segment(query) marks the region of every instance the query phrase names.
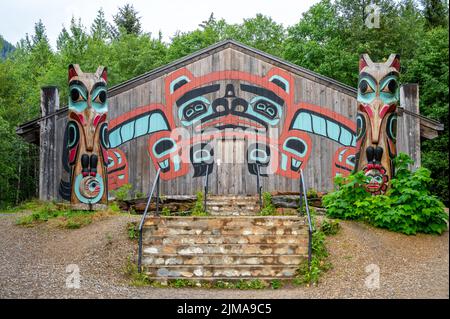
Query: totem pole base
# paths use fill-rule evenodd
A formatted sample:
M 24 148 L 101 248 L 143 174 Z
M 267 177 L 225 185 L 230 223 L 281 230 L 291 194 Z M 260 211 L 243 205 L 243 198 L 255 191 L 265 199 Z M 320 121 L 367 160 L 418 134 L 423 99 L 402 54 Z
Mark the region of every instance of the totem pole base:
M 91 204 L 77 203 L 75 204 L 71 204 L 70 207 L 73 210 L 93 211 L 99 211 L 106 210 L 108 209 L 108 205 L 104 204 Z

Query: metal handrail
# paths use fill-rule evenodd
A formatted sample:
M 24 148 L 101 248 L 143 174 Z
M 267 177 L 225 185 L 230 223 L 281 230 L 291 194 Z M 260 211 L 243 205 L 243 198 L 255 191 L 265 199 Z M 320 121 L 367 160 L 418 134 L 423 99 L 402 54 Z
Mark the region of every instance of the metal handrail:
M 206 177 L 205 175 L 204 182 L 204 211 L 206 211 L 207 203 L 208 183 L 209 179 L 209 166 L 207 166 Z
M 303 169 L 300 169 L 300 212 L 302 208 L 302 192 L 303 194 L 303 198 L 305 202 L 305 209 L 307 214 L 308 226 L 308 266 L 309 270 L 311 269 L 312 249 L 312 237 L 313 229 L 307 198 L 307 191 L 304 179 Z
M 261 166 L 257 163 L 256 162 L 257 179 L 257 190 L 259 197 L 259 203 L 261 210 L 263 206 L 262 199 L 262 186 L 260 184 L 260 171 L 259 166 Z
M 142 250 L 142 235 L 143 225 L 147 216 L 148 211 L 155 188 L 155 186 L 157 191 L 156 202 L 156 216 L 159 216 L 159 196 L 160 176 L 161 168 L 159 168 L 156 175 L 146 206 L 145 210 L 140 222 L 139 229 L 139 236 L 138 257 L 138 270 L 139 274 L 141 272 Z

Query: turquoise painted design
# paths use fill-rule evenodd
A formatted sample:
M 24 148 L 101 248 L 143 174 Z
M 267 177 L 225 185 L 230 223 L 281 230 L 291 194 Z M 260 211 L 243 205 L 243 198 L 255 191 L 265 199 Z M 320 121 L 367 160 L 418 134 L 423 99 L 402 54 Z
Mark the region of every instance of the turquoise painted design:
M 397 103 L 399 99 L 399 89 L 398 80 L 397 76 L 391 75 L 392 76 L 388 76 L 381 81 L 380 86 L 380 97 L 382 100 L 384 104 L 389 105 L 395 103 Z M 392 86 L 396 88 L 394 92 L 390 92 L 389 88 L 388 90 L 388 85 L 394 85 Z M 393 83 L 389 82 L 393 81 Z
M 170 83 L 170 92 L 171 94 L 174 93 L 175 89 L 175 85 L 176 85 L 182 81 L 190 82 L 189 78 L 185 76 L 181 76 L 177 78 Z
M 175 140 L 171 138 L 162 138 L 158 140 L 158 143 L 155 143 L 152 148 L 153 154 L 154 154 L 156 158 L 161 158 L 168 154 L 169 154 L 175 151 L 177 147 L 176 145 L 177 145 Z M 173 146 L 171 148 L 164 151 L 160 153 L 157 153 L 155 147 L 160 143 L 165 140 L 170 141 Z
M 104 186 L 103 179 L 100 174 L 98 174 L 94 177 L 87 177 L 90 179 L 90 183 L 87 185 L 87 191 L 92 192 L 94 192 L 94 188 L 98 186 L 99 188 L 99 192 L 95 197 L 91 198 L 86 197 L 80 193 L 80 189 L 81 183 L 85 183 L 87 181 L 84 181 L 85 177 L 84 177 L 80 174 L 75 178 L 74 189 L 75 193 L 79 201 L 86 204 L 94 204 L 100 201 L 103 195 L 104 191 Z M 94 181 L 97 183 L 99 184 L 95 184 Z
M 288 81 L 282 77 L 278 75 L 276 75 L 272 76 L 269 80 L 270 82 L 274 82 L 272 81 L 277 80 L 283 83 L 285 87 L 285 90 L 288 94 L 290 91 L 290 86 Z
M 68 124 L 69 136 L 68 143 L 68 147 L 69 149 L 75 146 L 76 142 L 77 143 L 79 139 L 78 133 L 79 135 L 79 130 L 77 125 L 73 122 L 71 120 Z
M 265 150 L 261 149 L 253 149 L 250 153 L 249 155 L 250 159 L 251 160 L 256 163 L 263 162 L 263 163 L 268 162 L 268 156 Z
M 69 106 L 68 104 L 69 109 L 78 112 L 82 112 L 86 109 L 88 105 L 87 100 L 87 93 L 83 87 L 79 85 L 75 84 L 74 84 L 69 87 L 69 91 L 70 93 L 73 89 L 74 90 L 78 91 L 79 95 L 80 95 L 81 99 L 77 101 L 73 101 L 72 98 L 69 98 Z
M 189 126 L 196 123 L 200 121 L 204 118 L 211 115 L 213 112 L 210 101 L 206 98 L 202 96 L 190 100 L 184 103 L 179 107 L 178 112 L 178 117 L 181 121 L 182 125 Z M 186 112 L 186 116 L 190 117 L 194 115 L 195 113 L 199 113 L 203 112 L 203 113 L 195 117 L 191 120 L 186 119 L 184 115 L 186 108 L 190 108 Z
M 358 94 L 357 99 L 362 102 L 366 104 L 370 103 L 375 99 L 377 86 L 375 82 L 369 77 L 365 76 L 365 77 L 360 78 L 358 85 Z M 364 92 L 360 89 L 363 87 L 367 87 L 366 91 Z
M 300 112 L 294 120 L 293 122 L 292 129 L 295 129 L 309 132 L 313 133 L 311 115 L 308 113 L 304 112 Z
M 246 113 L 252 116 L 256 117 L 269 124 L 273 126 L 277 124 L 282 116 L 283 112 L 282 110 L 282 106 L 275 102 L 265 97 L 260 96 L 256 96 L 250 100 L 249 105 L 252 107 L 248 107 Z M 277 116 L 272 119 L 267 117 L 262 114 L 255 111 L 254 108 L 258 110 L 264 111 L 268 113 L 268 114 L 272 116 Z M 277 111 L 275 112 L 269 107 L 262 103 L 256 103 L 260 101 L 265 101 L 269 103 L 275 107 Z
M 395 142 L 396 142 L 397 126 L 397 115 L 396 113 L 392 113 L 388 118 L 387 123 L 387 133 L 390 138 Z
M 173 160 L 174 168 L 175 172 L 179 171 L 181 166 L 180 163 L 181 165 L 181 159 L 179 155 L 175 155 L 173 156 Z
M 313 132 L 316 134 L 324 136 L 327 136 L 326 124 L 326 120 L 323 118 L 319 117 L 316 115 L 312 115 L 313 128 Z
M 297 137 L 288 137 L 283 144 L 283 149 L 291 153 L 300 157 L 305 157 L 307 153 L 308 149 L 308 147 L 307 143 L 303 140 Z M 293 141 L 292 140 L 300 141 L 301 145 L 302 143 L 304 147 L 304 150 L 301 152 L 288 146 L 287 145 L 289 141 Z
M 110 148 L 115 148 L 126 142 L 138 137 L 143 136 L 154 133 L 160 131 L 165 131 L 169 129 L 166 118 L 161 113 L 152 111 L 154 112 L 144 114 L 133 119 L 110 130 L 108 135 L 109 137 Z
M 283 154 L 281 154 L 281 169 L 285 171 L 287 170 L 287 163 L 288 159 L 287 155 Z
M 105 88 L 103 87 L 98 87 L 91 93 L 92 99 L 92 106 L 95 110 L 96 112 L 101 113 L 106 113 L 108 110 L 108 102 L 106 101 L 103 103 L 100 102 L 99 95 L 103 91 L 106 97 L 107 92 Z
M 353 132 L 336 122 L 331 120 L 327 117 L 322 115 L 318 113 L 312 113 L 308 111 L 300 111 L 295 117 L 292 122 L 290 129 L 294 129 L 307 132 L 325 137 L 334 141 L 344 146 L 356 146 L 356 137 Z

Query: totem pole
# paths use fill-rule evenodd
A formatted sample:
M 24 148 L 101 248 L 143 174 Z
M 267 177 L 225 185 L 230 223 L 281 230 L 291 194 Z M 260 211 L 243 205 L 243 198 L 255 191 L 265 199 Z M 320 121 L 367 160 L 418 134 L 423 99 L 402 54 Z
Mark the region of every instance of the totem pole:
M 107 172 L 106 168 L 108 159 L 107 118 L 108 105 L 107 100 L 107 68 L 100 66 L 95 73 L 83 73 L 79 65 L 69 65 L 68 73 L 69 87 L 69 108 L 67 129 L 68 139 L 68 157 L 71 168 L 71 194 L 70 199 L 72 208 L 86 210 L 105 209 L 108 195 L 107 188 Z
M 392 54 L 385 63 L 374 63 L 366 53 L 360 57 L 357 103 L 357 160 L 356 171 L 363 171 L 370 181 L 366 185 L 366 190 L 374 195 L 384 194 L 394 173 L 393 159 L 396 155 L 397 111 L 397 106 L 399 102 L 399 79 L 400 61 L 398 55 Z

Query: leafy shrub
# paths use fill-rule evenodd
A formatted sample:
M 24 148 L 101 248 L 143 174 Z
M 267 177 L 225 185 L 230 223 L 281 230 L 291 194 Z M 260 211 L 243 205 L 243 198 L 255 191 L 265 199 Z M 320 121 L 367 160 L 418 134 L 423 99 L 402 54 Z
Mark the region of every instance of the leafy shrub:
M 429 192 L 429 188 L 432 181 L 429 170 L 422 167 L 413 172 L 408 169 L 408 165 L 413 163 L 407 154 L 401 153 L 393 160 L 396 170 L 394 178 L 390 182 L 390 188 L 385 195 L 372 196 L 364 189 L 363 185 L 367 180 L 362 171 L 345 177 L 337 176 L 335 182 L 338 190 L 324 196 L 323 203 L 327 210 L 327 215 L 334 218 L 363 220 L 377 227 L 407 234 L 415 234 L 419 232 L 440 234 L 447 229 L 448 216 L 445 212 L 443 203 Z
M 263 206 L 261 210 L 260 215 L 265 216 L 274 215 L 275 211 L 275 207 L 272 203 L 272 194 L 271 196 L 270 192 L 265 192 L 262 194 L 263 200 Z

